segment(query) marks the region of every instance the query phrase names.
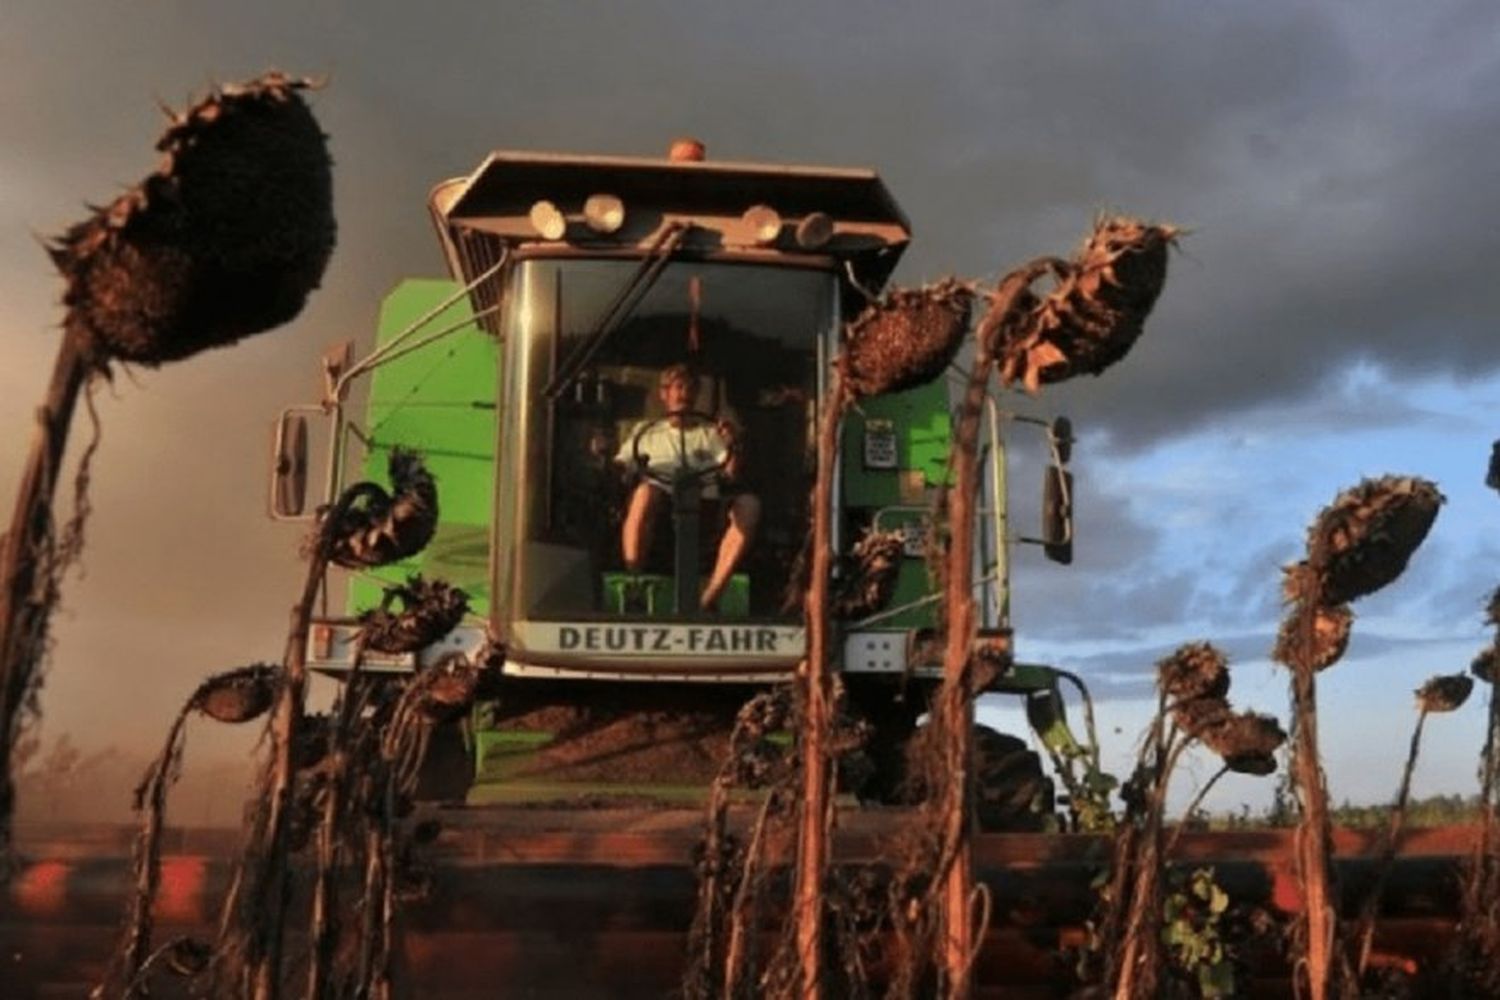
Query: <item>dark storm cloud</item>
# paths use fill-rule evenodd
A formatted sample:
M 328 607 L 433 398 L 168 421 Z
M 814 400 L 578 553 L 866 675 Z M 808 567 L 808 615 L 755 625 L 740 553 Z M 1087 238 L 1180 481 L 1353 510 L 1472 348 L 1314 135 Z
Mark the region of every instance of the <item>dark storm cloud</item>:
M 380 246 L 354 277 L 364 302 L 399 273 L 436 266 L 420 204 L 438 178 L 466 171 L 491 147 L 573 148 L 649 154 L 677 131 L 704 134 L 713 156 L 869 163 L 879 166 L 915 221 L 918 237 L 903 275 L 991 274 L 1033 254 L 1066 251 L 1097 210 L 1111 206 L 1192 226 L 1154 323 L 1133 357 L 1103 378 L 1052 391 L 1059 403 L 1128 444 L 1142 444 L 1268 401 L 1290 402 L 1318 391 L 1328 374 L 1361 357 L 1410 372 L 1490 370 L 1500 359 L 1487 271 L 1500 248 L 1500 190 L 1491 177 L 1500 152 L 1500 103 L 1477 98 L 1500 85 L 1500 54 L 1464 42 L 1496 24 L 1487 6 L 1364 5 L 1359 15 L 1317 7 L 1242 4 L 1190 9 L 1166 3 L 954 4 L 932 9 L 824 4 L 738 8 L 651 2 L 614 6 L 555 4 L 431 12 L 403 4 L 374 5 L 358 20 L 319 7 L 296 10 L 301 21 L 246 8 L 180 15 L 142 34 L 149 12 L 100 10 L 94 36 L 70 40 L 72 76 L 47 85 L 82 96 L 114 77 L 113 92 L 174 95 L 215 75 L 251 71 L 270 61 L 333 77 L 322 103 L 335 138 L 345 236 Z M 77 161 L 90 148 L 141 140 L 119 123 L 78 130 L 56 150 Z M 47 96 L 34 81 L 13 100 L 28 125 L 56 134 L 70 122 L 38 111 Z M 133 25 L 140 43 L 121 57 L 84 58 L 89 49 Z M 18 14 L 17 34 L 58 35 L 61 26 L 38 5 Z

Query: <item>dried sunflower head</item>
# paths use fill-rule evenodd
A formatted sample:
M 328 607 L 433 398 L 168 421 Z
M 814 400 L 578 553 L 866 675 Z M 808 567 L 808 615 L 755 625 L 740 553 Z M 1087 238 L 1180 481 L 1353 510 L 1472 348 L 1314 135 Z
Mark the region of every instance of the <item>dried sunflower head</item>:
M 792 693 L 788 685 L 779 685 L 753 697 L 739 709 L 731 734 L 728 753 L 721 769 L 722 774 L 741 787 L 764 787 L 785 766 L 788 755 L 785 747 L 777 743 L 772 736 L 788 727 L 793 709 Z
M 404 585 L 386 588 L 380 606 L 360 614 L 361 636 L 366 647 L 383 653 L 400 654 L 415 652 L 437 642 L 459 625 L 468 609 L 467 593 L 441 580 L 426 580 L 419 574 L 408 578 Z M 391 606 L 397 603 L 402 607 L 399 612 L 392 611 Z
M 382 566 L 411 557 L 423 549 L 435 533 L 439 512 L 435 482 L 423 463 L 420 455 L 410 449 L 394 447 L 387 462 L 392 492 L 373 482 L 358 482 L 347 488 L 327 516 L 333 521 L 326 528 L 332 540 L 330 558 L 336 565 L 355 569 Z
M 334 243 L 331 168 L 325 137 L 300 94 L 310 82 L 272 73 L 238 86 L 226 86 L 177 116 L 156 146 L 165 156 L 156 172 L 53 242 L 48 251 L 67 282 L 65 325 L 81 333 L 101 358 L 156 365 L 278 326 L 293 318 L 320 282 Z
M 1264 775 L 1272 773 L 1276 766 L 1274 754 L 1284 743 L 1287 737 L 1275 718 L 1249 711 L 1230 715 L 1206 730 L 1199 736 L 1204 745 L 1220 756 L 1231 770 L 1241 773 Z
M 1490 624 L 1496 626 L 1500 626 L 1500 587 L 1497 587 L 1495 591 L 1490 595 L 1486 607 L 1486 621 Z
M 1178 703 L 1173 710 L 1173 717 L 1177 726 L 1189 735 L 1199 739 L 1204 739 L 1206 733 L 1225 723 L 1232 715 L 1232 711 L 1227 700 L 1223 696 L 1198 698 Z
M 1181 702 L 1204 698 L 1223 698 L 1231 686 L 1226 657 L 1209 642 L 1184 644 L 1167 657 L 1158 662 L 1158 686 L 1172 701 Z
M 844 350 L 838 361 L 845 386 L 857 397 L 880 395 L 924 384 L 940 376 L 952 361 L 969 329 L 974 295 L 971 289 L 951 277 L 917 289 L 893 289 L 871 304 L 846 327 Z
M 1346 652 L 1354 618 L 1352 610 L 1347 605 L 1315 606 L 1309 609 L 1300 606 L 1285 618 L 1280 627 L 1272 657 L 1280 663 L 1295 665 L 1301 640 L 1302 614 L 1311 614 L 1313 621 L 1312 647 L 1310 651 L 1311 667 L 1315 670 L 1323 670 L 1339 660 Z
M 1466 674 L 1437 675 L 1427 680 L 1415 693 L 1418 707 L 1422 712 L 1437 713 L 1454 711 L 1463 705 L 1472 691 L 1474 679 Z
M 846 571 L 838 582 L 832 608 L 833 617 L 846 620 L 863 618 L 882 610 L 890 601 L 894 593 L 904 554 L 905 536 L 903 532 L 869 530 L 861 537 L 847 558 L 840 558 Z
M 1145 321 L 1165 283 L 1168 251 L 1182 231 L 1172 226 L 1151 224 L 1124 217 L 1099 218 L 1092 233 L 1072 261 L 1057 267 L 1057 286 L 1037 303 L 1027 320 L 1008 335 L 1001 347 L 1000 372 L 1005 385 L 1020 382 L 1028 392 L 1034 392 L 1039 384 L 1057 382 L 1079 374 L 1097 374 L 1124 357 L 1141 333 Z
M 281 675 L 280 667 L 269 664 L 256 664 L 216 674 L 200 684 L 188 701 L 192 708 L 220 722 L 235 724 L 251 721 L 269 710 L 274 700 Z
M 1368 479 L 1343 492 L 1319 514 L 1308 533 L 1309 563 L 1319 578 L 1318 603 L 1325 605 L 1343 604 L 1377 591 L 1397 578 L 1427 534 L 1444 499 L 1433 483 L 1416 477 L 1387 476 L 1377 479 Z
M 419 673 L 412 682 L 408 695 L 420 716 L 433 724 L 453 721 L 466 713 L 473 703 L 480 680 L 478 668 L 463 655 L 455 653 L 448 656 Z

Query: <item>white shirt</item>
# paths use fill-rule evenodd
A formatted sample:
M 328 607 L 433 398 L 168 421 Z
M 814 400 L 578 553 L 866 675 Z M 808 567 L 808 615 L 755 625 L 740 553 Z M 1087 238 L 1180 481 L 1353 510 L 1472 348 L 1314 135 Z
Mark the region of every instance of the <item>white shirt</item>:
M 652 475 L 668 481 L 683 467 L 695 472 L 712 468 L 725 462 L 729 454 L 725 440 L 714 425 L 701 423 L 687 428 L 676 427 L 667 419 L 656 422 L 641 435 L 638 446 L 634 443 L 644 424 L 637 424 L 622 443 L 616 461 L 633 468 L 637 452 L 644 458 Z

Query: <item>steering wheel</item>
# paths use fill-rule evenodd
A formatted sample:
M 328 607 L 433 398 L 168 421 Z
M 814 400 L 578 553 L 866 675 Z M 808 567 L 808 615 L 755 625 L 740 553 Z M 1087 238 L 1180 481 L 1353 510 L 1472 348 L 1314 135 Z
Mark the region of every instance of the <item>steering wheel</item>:
M 715 464 L 700 468 L 694 468 L 688 464 L 685 437 L 688 431 L 702 426 L 716 426 L 718 422 L 714 417 L 701 411 L 685 410 L 644 422 L 636 431 L 631 441 L 631 452 L 634 463 L 646 480 L 670 491 L 677 482 L 704 483 L 722 474 L 732 458 L 732 449 L 725 440 L 725 457 Z M 681 425 L 673 429 L 680 435 L 679 442 L 684 446 L 679 449 L 678 463 L 670 476 L 652 468 L 647 457 L 642 454 L 641 445 L 646 435 L 659 425 L 669 423 L 674 419 L 681 420 Z

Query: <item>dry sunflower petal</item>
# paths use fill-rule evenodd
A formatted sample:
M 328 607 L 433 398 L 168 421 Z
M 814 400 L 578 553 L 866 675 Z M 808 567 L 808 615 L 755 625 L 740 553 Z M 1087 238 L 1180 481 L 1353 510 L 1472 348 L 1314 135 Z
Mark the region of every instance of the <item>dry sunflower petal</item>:
M 468 610 L 467 593 L 440 580 L 427 581 L 420 575 L 414 575 L 403 585 L 386 588 L 379 608 L 368 610 L 360 616 L 362 640 L 367 648 L 387 654 L 402 654 L 416 652 L 443 638 L 459 624 Z M 401 612 L 392 612 L 391 605 L 400 602 Z
M 1204 698 L 1224 698 L 1231 686 L 1226 657 L 1209 642 L 1185 644 L 1157 664 L 1159 688 L 1175 701 L 1182 702 Z
M 1472 691 L 1474 679 L 1466 674 L 1437 675 L 1427 680 L 1415 693 L 1418 706 L 1423 712 L 1438 713 L 1454 711 L 1463 705 Z
M 1039 301 L 1028 320 L 1009 335 L 1001 349 L 1000 375 L 1007 386 L 1019 381 L 1028 392 L 1034 392 L 1040 384 L 1058 382 L 1079 374 L 1098 374 L 1122 358 L 1140 336 L 1144 322 L 1164 286 L 1169 248 L 1181 233 L 1176 227 L 1151 224 L 1124 217 L 1102 217 L 1073 261 L 1059 266 L 1057 286 Z
M 165 155 L 157 171 L 54 241 L 48 251 L 65 280 L 66 327 L 81 331 L 102 360 L 114 359 L 156 365 L 281 325 L 299 314 L 309 293 L 319 285 L 334 243 L 331 168 L 326 139 L 299 92 L 311 83 L 272 72 L 239 87 L 224 87 L 174 119 L 157 146 Z
M 1292 664 L 1296 661 L 1303 612 L 1313 615 L 1313 644 L 1310 658 L 1312 669 L 1321 671 L 1337 661 L 1345 654 L 1351 633 L 1354 616 L 1348 605 L 1316 606 L 1309 611 L 1300 609 L 1289 615 L 1281 624 L 1272 656 L 1280 663 Z
M 190 707 L 220 722 L 236 724 L 252 720 L 269 710 L 274 700 L 281 673 L 280 667 L 268 664 L 256 664 L 220 673 L 201 683 L 189 700 Z
M 969 329 L 973 302 L 973 291 L 950 277 L 918 289 L 894 289 L 869 306 L 847 326 L 844 351 L 839 360 L 844 385 L 857 397 L 880 395 L 920 385 L 939 377 L 952 361 Z
M 1500 587 L 1497 587 L 1495 591 L 1491 594 L 1486 606 L 1486 620 L 1490 625 L 1500 626 Z
M 1366 480 L 1340 494 L 1329 507 L 1321 511 L 1308 533 L 1309 563 L 1319 575 L 1319 603 L 1326 605 L 1342 604 L 1377 591 L 1398 577 L 1430 528 L 1444 499 L 1433 483 L 1416 477 L 1390 476 Z

